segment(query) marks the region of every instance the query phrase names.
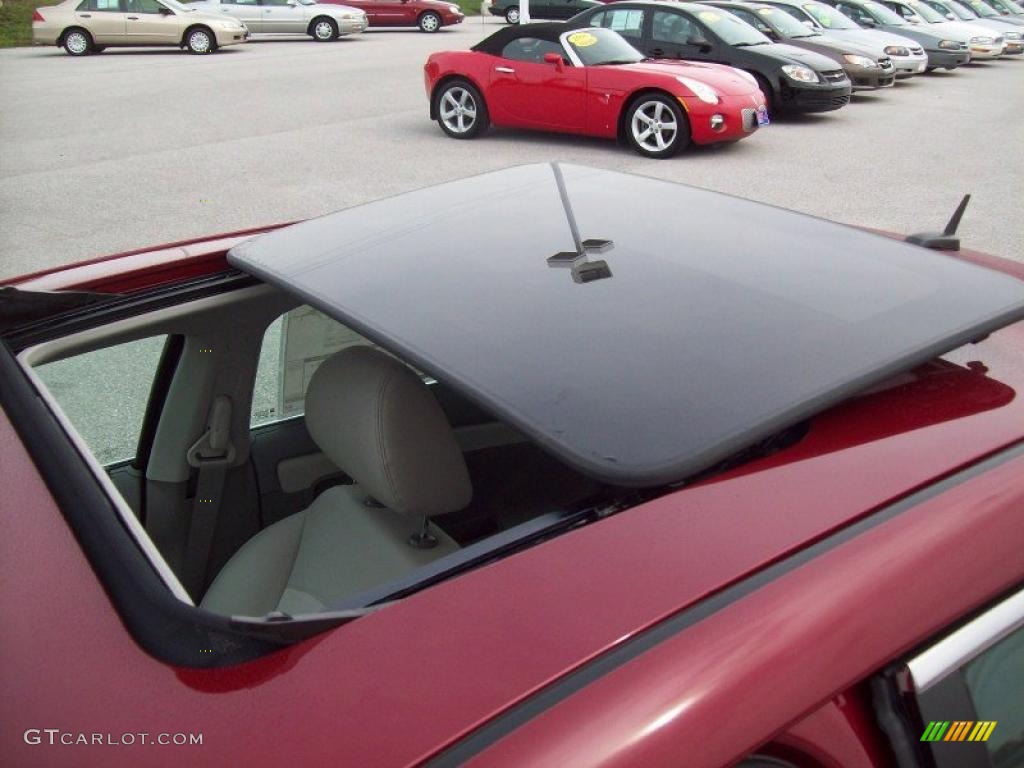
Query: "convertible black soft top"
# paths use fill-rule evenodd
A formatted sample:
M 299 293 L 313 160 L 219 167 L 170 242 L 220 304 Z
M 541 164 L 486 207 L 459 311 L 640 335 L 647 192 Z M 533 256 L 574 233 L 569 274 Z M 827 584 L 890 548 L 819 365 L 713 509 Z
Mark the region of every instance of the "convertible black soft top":
M 238 245 L 227 256 L 232 265 L 288 290 L 456 389 L 572 465 L 607 483 L 644 487 L 679 481 L 888 377 L 1024 317 L 1024 283 L 1003 274 L 896 240 L 754 202 L 650 178 L 575 166 L 528 165 L 468 178 L 370 203 L 278 230 Z
M 471 50 L 499 56 L 510 41 L 521 38 L 535 38 L 558 43 L 560 35 L 568 30 L 565 24 L 560 22 L 536 23 L 512 25 L 503 28 L 473 46 Z

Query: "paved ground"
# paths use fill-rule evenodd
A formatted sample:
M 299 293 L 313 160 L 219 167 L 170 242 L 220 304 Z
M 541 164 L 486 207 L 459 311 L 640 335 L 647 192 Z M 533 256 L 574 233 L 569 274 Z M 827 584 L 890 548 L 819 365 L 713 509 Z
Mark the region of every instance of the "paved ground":
M 0 50 L 0 277 L 135 247 L 318 214 L 393 193 L 509 164 L 560 159 L 674 179 L 844 221 L 902 231 L 940 227 L 964 191 L 975 195 L 961 231 L 970 247 L 1024 259 L 1024 198 L 1020 193 L 1024 167 L 1024 60 L 1004 60 L 914 79 L 880 94 L 856 96 L 854 104 L 836 113 L 781 122 L 735 146 L 694 151 L 668 161 L 648 161 L 611 142 L 497 130 L 472 143 L 449 140 L 428 120 L 420 67 L 431 50 L 467 47 L 500 25 L 496 19 L 473 19 L 461 28 L 428 35 L 412 31 L 372 32 L 355 39 L 320 45 L 306 39 L 253 42 L 209 57 L 188 56 L 175 50 L 108 51 L 98 56 L 73 60 L 55 48 Z

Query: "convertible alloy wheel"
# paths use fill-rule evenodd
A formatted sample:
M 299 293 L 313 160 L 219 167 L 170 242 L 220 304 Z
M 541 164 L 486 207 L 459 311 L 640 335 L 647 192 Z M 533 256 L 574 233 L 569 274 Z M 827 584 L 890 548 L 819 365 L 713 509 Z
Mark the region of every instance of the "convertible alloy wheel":
M 211 33 L 202 28 L 196 28 L 189 32 L 187 39 L 187 48 L 191 53 L 201 55 L 210 53 L 214 48 Z
M 477 135 L 487 127 L 489 120 L 485 104 L 477 89 L 465 81 L 456 81 L 447 85 L 439 95 L 436 112 L 441 126 L 445 133 L 455 138 L 471 138 Z
M 325 18 L 320 18 L 313 24 L 313 35 L 314 39 L 321 42 L 325 42 L 335 40 L 338 35 L 338 30 L 336 25 L 332 20 Z
M 520 20 L 520 11 L 517 6 L 513 6 L 508 9 L 505 14 L 505 18 L 508 24 L 518 24 Z
M 66 32 L 63 43 L 63 46 L 68 54 L 74 56 L 80 56 L 88 54 L 92 46 L 91 39 L 87 32 L 77 29 Z
M 436 32 L 441 26 L 441 19 L 435 12 L 426 12 L 420 16 L 418 24 L 421 31 L 431 33 Z
M 689 127 L 681 110 L 666 97 L 658 96 L 650 96 L 638 100 L 631 109 L 628 118 L 627 133 L 631 144 L 640 154 L 650 157 L 661 158 L 671 156 L 689 142 Z

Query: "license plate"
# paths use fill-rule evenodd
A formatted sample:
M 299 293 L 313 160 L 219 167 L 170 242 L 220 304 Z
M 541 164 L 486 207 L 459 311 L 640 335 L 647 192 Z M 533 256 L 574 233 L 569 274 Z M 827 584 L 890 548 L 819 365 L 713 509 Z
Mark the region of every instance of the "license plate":
M 762 106 L 757 109 L 757 125 L 760 127 L 766 126 L 770 124 L 770 120 L 768 112 L 766 106 Z

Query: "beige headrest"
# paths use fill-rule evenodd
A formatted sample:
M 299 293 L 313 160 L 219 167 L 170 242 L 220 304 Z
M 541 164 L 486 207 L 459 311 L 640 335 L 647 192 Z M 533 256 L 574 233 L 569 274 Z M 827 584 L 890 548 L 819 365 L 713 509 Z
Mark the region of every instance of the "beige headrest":
M 471 501 L 472 488 L 461 450 L 442 410 L 424 382 L 405 365 L 381 351 L 364 345 L 344 349 L 323 362 L 314 374 L 307 391 L 305 419 L 309 433 L 323 452 L 377 501 L 396 512 L 433 516 L 462 509 Z

